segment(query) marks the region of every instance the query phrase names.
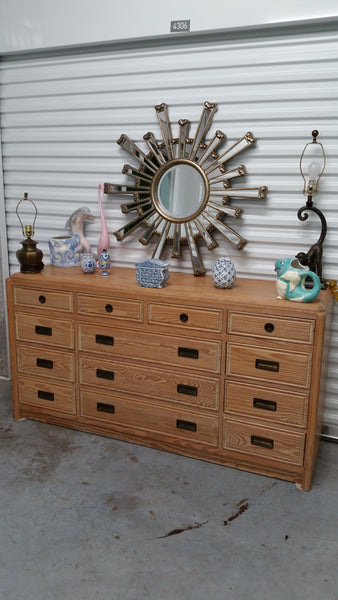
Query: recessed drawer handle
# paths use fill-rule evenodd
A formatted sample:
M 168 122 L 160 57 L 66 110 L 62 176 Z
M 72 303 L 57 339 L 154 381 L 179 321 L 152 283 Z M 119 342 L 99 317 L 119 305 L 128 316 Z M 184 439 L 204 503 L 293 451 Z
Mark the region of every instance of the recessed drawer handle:
M 260 369 L 274 372 L 278 372 L 279 370 L 279 362 L 266 360 L 262 359 L 256 359 L 255 365 L 256 369 Z
M 52 329 L 51 327 L 47 327 L 36 325 L 35 328 L 35 333 L 39 335 L 52 336 Z
M 110 304 L 106 304 L 105 307 L 105 311 L 108 313 L 112 313 L 113 311 L 113 306 Z
M 274 323 L 267 322 L 264 326 L 264 328 L 267 333 L 271 333 L 273 332 L 275 328 L 273 324 Z
M 96 371 L 96 377 L 99 378 L 110 380 L 114 381 L 114 372 L 97 368 Z
M 40 295 L 38 299 L 41 304 L 44 304 L 46 301 L 46 297 L 44 295 Z
M 269 449 L 273 449 L 274 444 L 274 440 L 272 439 L 262 437 L 254 435 L 251 435 L 251 444 L 254 445 Z
M 180 317 L 180 321 L 183 323 L 187 322 L 189 318 L 187 314 L 185 313 L 181 313 L 179 319 Z
M 197 396 L 198 391 L 197 387 L 188 385 L 181 384 L 177 384 L 177 392 L 180 393 L 189 395 L 193 396 Z
M 264 399 L 257 398 L 253 398 L 253 405 L 255 408 L 267 410 L 275 412 L 277 409 L 277 402 Z
M 183 347 L 179 347 L 178 350 L 178 356 L 183 357 L 198 359 L 199 353 L 200 352 L 196 349 L 187 348 Z
M 99 344 L 114 346 L 114 337 L 100 334 L 96 334 L 96 343 Z
M 47 392 L 42 390 L 38 390 L 38 398 L 50 401 L 54 401 L 54 393 L 50 392 Z
M 36 366 L 48 369 L 53 369 L 53 361 L 51 360 L 39 358 L 37 358 L 36 361 Z
M 97 411 L 102 412 L 113 414 L 115 413 L 115 406 L 111 404 L 101 403 L 103 402 L 97 402 Z
M 176 428 L 195 432 L 197 429 L 196 423 L 179 419 L 177 419 L 176 424 Z

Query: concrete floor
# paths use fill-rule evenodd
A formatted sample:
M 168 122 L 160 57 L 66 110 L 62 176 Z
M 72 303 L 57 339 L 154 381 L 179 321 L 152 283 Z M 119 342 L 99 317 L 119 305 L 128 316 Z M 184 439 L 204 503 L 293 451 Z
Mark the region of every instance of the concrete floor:
M 293 484 L 139 446 L 31 421 L 14 422 L 11 413 L 10 384 L 0 379 L 0 598 L 4 600 L 338 600 L 337 539 L 337 444 L 322 441 L 312 491 L 300 492 Z

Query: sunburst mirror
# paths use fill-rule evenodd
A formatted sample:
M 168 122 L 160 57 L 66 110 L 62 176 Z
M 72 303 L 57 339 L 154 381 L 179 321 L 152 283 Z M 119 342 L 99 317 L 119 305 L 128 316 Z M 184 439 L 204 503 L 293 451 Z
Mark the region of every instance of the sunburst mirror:
M 187 243 L 190 253 L 194 275 L 198 276 L 206 274 L 199 248 L 199 242 L 203 241 L 210 251 L 219 245 L 213 234 L 216 230 L 226 241 L 240 251 L 248 241 L 225 222 L 226 217 L 237 219 L 243 214 L 242 209 L 230 205 L 231 198 L 246 198 L 261 199 L 266 197 L 267 187 L 231 187 L 232 179 L 245 175 L 246 169 L 242 164 L 233 168 L 227 168 L 227 162 L 242 151 L 255 144 L 256 140 L 250 131 L 220 154 L 219 149 L 225 140 L 225 134 L 218 129 L 209 142 L 204 141 L 218 106 L 214 103 L 205 102 L 201 114 L 194 137 L 189 137 L 190 120 L 184 119 L 178 120 L 178 138 L 172 136 L 167 104 L 156 105 L 155 109 L 161 132 L 162 140 L 158 142 L 151 131 L 142 136 L 150 151 L 146 154 L 124 133 L 116 142 L 138 162 L 137 166 L 124 165 L 122 173 L 133 178 L 133 185 L 117 185 L 109 183 L 104 184 L 104 194 L 124 194 L 133 196 L 133 201 L 120 205 L 123 213 L 137 212 L 137 216 L 114 233 L 117 240 L 122 241 L 141 225 L 147 228 L 138 240 L 146 246 L 153 237 L 157 238 L 152 257 L 160 259 L 168 240 L 172 245 L 172 258 L 182 258 L 182 246 Z

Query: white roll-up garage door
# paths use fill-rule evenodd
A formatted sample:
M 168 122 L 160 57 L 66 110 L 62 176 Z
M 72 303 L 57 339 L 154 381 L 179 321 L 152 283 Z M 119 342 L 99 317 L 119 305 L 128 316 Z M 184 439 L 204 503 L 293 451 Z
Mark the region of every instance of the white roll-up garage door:
M 161 135 L 153 106 L 163 103 L 168 105 L 174 136 L 179 118 L 191 120 L 191 133 L 196 128 L 205 100 L 217 103 L 218 109 L 210 129 L 210 138 L 218 129 L 226 133 L 228 146 L 251 130 L 258 143 L 240 156 L 240 162 L 246 166 L 247 174 L 239 184 L 246 186 L 268 186 L 267 199 L 239 199 L 234 203 L 245 211 L 235 229 L 249 241 L 241 253 L 219 238 L 219 247 L 211 253 L 202 246 L 204 264 L 209 272 L 217 257 L 227 255 L 235 262 L 239 276 L 274 278 L 274 259 L 308 250 L 319 235 L 319 221 L 311 217 L 306 223 L 298 220 L 296 211 L 305 204 L 299 167 L 300 155 L 305 144 L 311 140 L 311 131 L 317 128 L 327 156 L 327 165 L 315 201 L 327 217 L 328 227 L 323 256 L 323 270 L 325 278 L 338 279 L 338 100 L 338 33 L 332 26 L 322 30 L 304 27 L 296 30 L 275 30 L 251 36 L 230 37 L 218 35 L 214 41 L 196 40 L 192 43 L 144 46 L 89 48 L 61 52 L 3 57 L 0 68 L 1 130 L 4 187 L 10 271 L 18 270 L 16 255 L 21 234 L 15 211 L 18 201 L 26 191 L 39 207 L 35 237 L 44 253 L 45 264 L 49 261 L 48 238 L 64 234 L 67 217 L 79 207 L 87 206 L 98 219 L 87 227 L 87 237 L 93 246 L 97 245 L 100 229 L 96 187 L 102 182 L 126 183 L 126 178 L 121 172 L 123 165 L 131 160 L 115 142 L 125 132 L 139 147 L 144 147 L 143 135 L 149 131 Z M 129 219 L 120 209 L 121 198 L 105 197 L 103 204 L 111 240 L 111 253 L 115 264 L 129 266 L 151 254 L 149 248 L 139 245 L 137 233 L 118 244 L 112 233 Z M 326 434 L 335 436 L 338 429 L 338 340 L 337 309 L 335 305 L 332 333 L 325 415 Z M 173 269 L 191 271 L 188 250 L 182 260 L 171 264 Z

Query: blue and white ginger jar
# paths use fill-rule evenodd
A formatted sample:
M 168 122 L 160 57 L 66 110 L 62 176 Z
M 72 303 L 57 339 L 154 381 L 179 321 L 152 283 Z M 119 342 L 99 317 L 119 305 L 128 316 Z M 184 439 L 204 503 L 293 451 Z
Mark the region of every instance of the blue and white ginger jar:
M 232 288 L 234 283 L 236 279 L 236 271 L 235 266 L 232 260 L 226 257 L 221 257 L 217 259 L 212 272 L 212 279 L 214 284 L 216 288 L 228 289 Z
M 81 267 L 83 272 L 86 273 L 92 273 L 95 271 L 96 267 L 96 260 L 93 254 L 89 253 L 85 253 L 82 258 L 81 263 Z

